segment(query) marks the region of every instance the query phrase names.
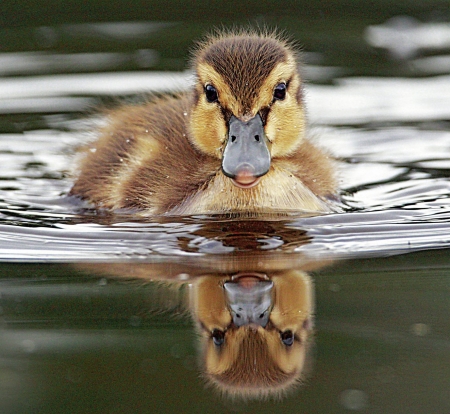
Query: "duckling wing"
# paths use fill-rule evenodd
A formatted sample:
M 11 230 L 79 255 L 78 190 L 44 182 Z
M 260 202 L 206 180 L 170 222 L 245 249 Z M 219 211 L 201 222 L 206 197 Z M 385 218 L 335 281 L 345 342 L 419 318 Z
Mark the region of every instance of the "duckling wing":
M 88 200 L 99 206 L 112 209 L 132 208 L 146 211 L 149 214 L 161 214 L 168 211 L 202 186 L 205 182 L 220 166 L 220 160 L 213 160 L 195 149 L 188 138 L 187 118 L 189 109 L 189 96 L 162 98 L 147 104 L 136 106 L 125 106 L 113 111 L 108 114 L 109 123 L 101 130 L 97 141 L 81 162 L 79 175 L 70 193 Z

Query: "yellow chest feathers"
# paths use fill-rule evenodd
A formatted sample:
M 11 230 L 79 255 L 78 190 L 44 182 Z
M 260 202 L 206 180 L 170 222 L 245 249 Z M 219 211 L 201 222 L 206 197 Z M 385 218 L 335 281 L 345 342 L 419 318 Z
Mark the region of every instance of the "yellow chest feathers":
M 187 197 L 178 205 L 171 210 L 168 214 L 178 214 L 183 215 L 208 213 L 241 212 L 257 213 L 262 212 L 278 211 L 331 212 L 332 210 L 329 204 L 317 196 L 307 187 L 303 184 L 301 180 L 285 169 L 272 166 L 270 172 L 261 178 L 261 182 L 255 187 L 243 190 L 232 184 L 230 179 L 219 173 L 206 186 L 195 193 Z

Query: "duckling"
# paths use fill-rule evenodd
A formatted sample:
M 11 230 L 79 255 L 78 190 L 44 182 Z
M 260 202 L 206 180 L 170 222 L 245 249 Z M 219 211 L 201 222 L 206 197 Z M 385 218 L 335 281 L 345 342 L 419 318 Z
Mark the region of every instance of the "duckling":
M 126 105 L 108 113 L 108 123 L 101 131 L 94 148 L 87 152 L 80 165 L 80 171 L 70 194 L 92 202 L 99 208 L 137 210 L 142 215 L 181 215 L 223 213 L 258 213 L 282 211 L 311 212 L 330 212 L 334 210 L 333 201 L 337 190 L 333 162 L 327 154 L 307 140 L 303 89 L 295 50 L 278 35 L 242 31 L 212 36 L 200 43 L 192 58 L 196 81 L 190 91 L 173 96 L 165 96 L 140 105 Z

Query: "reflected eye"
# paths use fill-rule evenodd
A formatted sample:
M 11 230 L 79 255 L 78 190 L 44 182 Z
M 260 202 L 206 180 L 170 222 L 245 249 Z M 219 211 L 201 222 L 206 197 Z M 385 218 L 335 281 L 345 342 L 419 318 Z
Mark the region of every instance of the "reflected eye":
M 211 103 L 216 102 L 218 99 L 218 95 L 217 91 L 214 86 L 213 86 L 209 84 L 205 86 L 205 93 L 207 101 Z
M 285 83 L 281 83 L 277 85 L 274 90 L 273 96 L 275 100 L 284 100 L 286 95 L 286 85 Z
M 294 335 L 292 331 L 288 330 L 283 332 L 282 332 L 280 336 L 281 336 L 281 339 L 284 345 L 288 346 L 292 346 L 294 342 Z
M 225 333 L 223 331 L 216 329 L 215 328 L 212 332 L 212 336 L 214 344 L 217 346 L 221 346 L 224 342 L 225 337 Z

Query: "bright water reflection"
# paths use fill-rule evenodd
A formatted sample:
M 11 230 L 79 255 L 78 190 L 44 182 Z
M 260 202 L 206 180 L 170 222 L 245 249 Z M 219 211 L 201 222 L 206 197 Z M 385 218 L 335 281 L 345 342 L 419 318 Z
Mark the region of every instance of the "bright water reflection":
M 340 215 L 318 218 L 292 218 L 292 226 L 311 228 L 317 241 L 324 227 L 330 233 L 336 232 L 348 245 L 329 245 L 325 253 L 337 254 L 350 250 L 355 254 L 363 251 L 385 249 L 386 244 L 377 242 L 371 248 L 364 242 L 342 238 L 349 222 L 363 233 L 371 232 L 377 241 L 387 236 L 384 227 L 399 224 L 404 231 L 396 234 L 395 239 L 404 237 L 400 245 L 393 240 L 389 241 L 392 254 L 398 249 L 405 251 L 405 242 L 413 249 L 448 246 L 448 238 L 444 235 L 448 230 L 446 223 L 449 213 L 449 193 L 448 172 L 450 168 L 449 146 L 450 136 L 442 119 L 450 118 L 445 112 L 450 108 L 450 102 L 446 103 L 447 95 L 441 94 L 442 82 L 449 78 L 433 78 L 426 81 L 436 86 L 428 89 L 427 95 L 418 91 L 411 95 L 417 98 L 407 101 L 384 98 L 385 115 L 377 112 L 375 96 L 361 94 L 359 101 L 365 99 L 369 106 L 358 106 L 356 102 L 345 104 L 341 99 L 357 95 L 362 89 L 351 92 L 346 85 L 353 89 L 354 81 L 336 86 L 308 86 L 308 101 L 312 124 L 317 126 L 310 133 L 341 160 L 340 173 L 345 203 L 365 214 Z M 134 226 L 126 223 L 135 221 L 135 217 L 99 215 L 92 211 L 82 209 L 70 200 L 59 196 L 69 190 L 72 181 L 63 174 L 68 168 L 74 150 L 83 136 L 86 142 L 90 139 L 92 126 L 98 119 L 87 122 L 73 121 L 61 115 L 47 115 L 41 118 L 47 129 L 25 131 L 20 134 L 2 134 L 0 141 L 0 159 L 4 168 L 2 172 L 2 206 L 0 219 L 8 226 L 1 230 L 2 238 L 9 246 L 1 252 L 4 259 L 57 260 L 64 258 L 97 260 L 105 255 L 111 244 L 108 239 L 117 244 L 111 249 L 126 255 L 143 240 L 148 244 L 134 253 L 150 252 L 157 253 L 170 245 L 171 234 L 155 221 L 151 226 L 144 224 Z M 378 80 L 393 97 L 411 89 L 401 82 Z M 133 79 L 136 87 L 143 78 L 161 85 L 160 78 L 170 84 L 171 76 L 146 74 Z M 83 88 L 82 84 L 73 84 L 68 80 L 62 83 L 60 93 L 54 82 L 46 87 L 65 96 L 65 86 Z M 176 219 L 172 223 L 181 232 L 190 233 L 192 225 Z M 149 245 L 145 231 L 153 234 L 157 231 L 161 246 Z M 418 231 L 403 225 L 418 221 L 429 224 Z M 364 123 L 365 127 L 347 128 L 348 117 L 352 117 L 351 123 Z M 373 85 L 374 79 L 359 80 L 360 85 Z M 121 85 L 130 93 L 134 90 L 122 79 Z M 415 119 L 416 126 L 405 126 L 401 123 Z M 193 219 L 187 223 L 197 223 L 194 227 L 202 226 L 202 220 Z M 433 114 L 434 123 L 422 123 L 430 117 L 426 113 Z M 28 227 L 51 227 L 51 229 L 32 230 Z M 10 228 L 11 224 L 26 226 L 22 229 Z M 87 242 L 91 238 L 99 241 L 95 246 Z M 38 94 L 39 88 L 26 88 Z M 327 127 L 317 127 L 321 123 L 327 123 Z M 62 105 L 57 98 L 54 105 Z M 379 210 L 380 214 L 366 214 Z M 104 78 L 105 86 L 111 81 Z M 376 123 L 366 124 L 376 118 Z M 125 243 L 116 241 L 122 237 Z M 137 232 L 142 234 L 136 239 Z M 92 93 L 99 91 L 88 89 Z

